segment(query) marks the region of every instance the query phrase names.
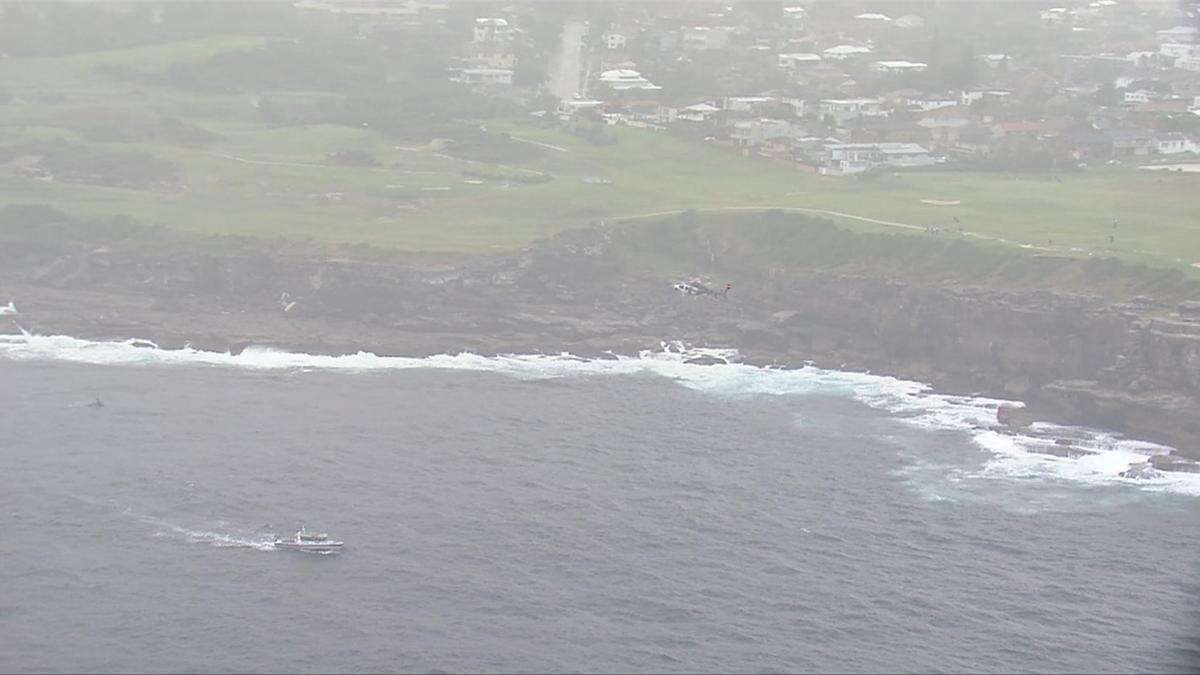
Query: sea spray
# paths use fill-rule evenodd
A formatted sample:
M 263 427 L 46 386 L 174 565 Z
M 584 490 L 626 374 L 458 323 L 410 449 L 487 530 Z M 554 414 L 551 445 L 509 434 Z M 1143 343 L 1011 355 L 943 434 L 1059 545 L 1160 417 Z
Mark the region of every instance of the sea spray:
M 486 372 L 524 380 L 587 376 L 652 374 L 670 379 L 680 385 L 710 395 L 733 398 L 814 394 L 844 396 L 894 415 L 901 422 L 935 432 L 967 433 L 993 456 L 976 476 L 986 478 L 1070 480 L 1088 483 L 1127 483 L 1153 489 L 1200 496 L 1200 474 L 1164 473 L 1149 479 L 1120 476 L 1131 464 L 1145 461 L 1152 455 L 1170 452 L 1170 448 L 1126 439 L 1103 432 L 1072 427 L 1036 426 L 1026 435 L 996 429 L 996 412 L 1001 405 L 1023 405 L 1017 401 L 933 393 L 929 385 L 887 376 L 823 369 L 808 365 L 793 369 L 760 367 L 737 362 L 737 350 L 691 348 L 678 342 L 664 343 L 660 351 L 646 350 L 636 355 L 590 360 L 567 354 L 515 354 L 488 356 L 467 353 L 414 357 L 381 356 L 368 352 L 340 355 L 319 355 L 251 346 L 236 354 L 193 349 L 163 349 L 146 340 L 92 341 L 65 336 L 24 335 L 0 335 L 0 358 L 15 360 L 46 360 L 112 366 L 210 366 L 260 370 L 319 370 L 357 373 L 427 369 Z M 1070 437 L 1072 446 L 1080 451 L 1073 456 L 1056 456 L 1045 451 L 1056 435 Z

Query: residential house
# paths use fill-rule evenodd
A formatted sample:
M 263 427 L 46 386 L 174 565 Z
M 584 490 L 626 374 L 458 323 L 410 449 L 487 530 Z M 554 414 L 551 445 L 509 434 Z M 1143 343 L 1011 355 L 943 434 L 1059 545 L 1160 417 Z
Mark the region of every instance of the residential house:
M 882 109 L 880 99 L 874 98 L 860 98 L 856 99 L 824 99 L 819 102 L 819 113 L 822 117 L 831 116 L 840 124 L 846 121 L 863 117 L 884 116 L 888 113 Z
M 1187 152 L 1196 152 L 1200 151 L 1200 146 L 1197 145 L 1196 141 L 1181 133 L 1165 133 L 1154 136 L 1154 150 L 1159 154 L 1177 154 Z
M 642 90 L 657 90 L 662 88 L 643 77 L 638 71 L 630 69 L 615 69 L 602 72 L 598 79 L 601 83 L 614 91 L 625 91 L 633 89 Z
M 565 120 L 578 115 L 599 109 L 604 105 L 603 101 L 591 99 L 562 99 L 557 106 L 556 112 L 561 119 Z
M 768 118 L 737 120 L 731 122 L 729 129 L 730 139 L 739 147 L 751 147 L 760 145 L 770 139 L 798 137 L 802 135 L 800 129 L 788 121 Z
M 463 68 L 454 70 L 451 77 L 451 81 L 474 85 L 507 86 L 511 86 L 513 82 L 513 71 L 509 69 L 485 68 Z
M 1193 72 L 1200 72 L 1200 55 L 1194 55 L 1176 58 L 1173 64 L 1175 68 L 1182 70 Z
M 627 37 L 621 33 L 611 32 L 606 34 L 601 38 L 607 49 L 612 50 L 623 49 L 627 44 Z
M 760 112 L 770 107 L 779 103 L 779 98 L 768 96 L 742 96 L 740 97 L 726 97 L 723 101 L 725 110 L 733 112 L 743 112 L 747 113 Z
M 1008 99 L 1013 95 L 1011 91 L 1000 89 L 974 89 L 976 90 L 962 91 L 960 98 L 962 104 L 969 105 L 983 101 L 998 101 Z
M 973 122 L 968 110 L 964 107 L 958 106 L 948 106 L 927 111 L 916 121 L 916 125 L 928 131 L 931 140 L 938 144 L 954 144 L 958 142 L 964 130 L 971 126 Z
M 806 65 L 822 62 L 822 58 L 819 54 L 813 53 L 781 53 L 777 55 L 777 63 L 779 68 L 787 70 L 796 70 Z
M 503 18 L 491 17 L 482 17 L 475 20 L 473 32 L 473 42 L 477 43 L 506 41 L 512 39 L 513 31 L 507 20 Z
M 843 60 L 862 55 L 872 53 L 870 47 L 842 44 L 825 49 L 822 53 L 823 57 L 828 59 Z
M 690 105 L 680 109 L 675 113 L 675 119 L 684 121 L 695 122 L 709 122 L 721 109 L 709 102 L 702 102 L 696 104 Z
M 927 69 L 927 64 L 919 62 L 912 62 L 905 60 L 883 60 L 874 62 L 870 67 L 875 72 L 888 73 L 921 72 Z
M 1012 59 L 1010 56 L 1002 53 L 983 54 L 979 57 L 982 62 L 990 68 L 995 69 L 1005 66 L 1011 63 Z
M 1154 99 L 1154 93 L 1146 89 L 1137 89 L 1139 90 L 1125 92 L 1123 98 L 1124 103 L 1130 104 L 1139 103 L 1147 103 Z
M 820 173 L 835 175 L 844 175 L 858 173 L 881 167 L 890 167 L 899 168 L 929 166 L 937 162 L 924 147 L 914 143 L 850 143 L 825 145 L 825 161 Z
M 792 30 L 803 30 L 807 22 L 807 12 L 805 8 L 800 6 L 784 6 L 782 10 L 786 27 Z
M 1182 43 L 1164 43 L 1159 45 L 1158 53 L 1164 56 L 1170 61 L 1182 57 L 1187 57 L 1200 55 L 1200 44 Z

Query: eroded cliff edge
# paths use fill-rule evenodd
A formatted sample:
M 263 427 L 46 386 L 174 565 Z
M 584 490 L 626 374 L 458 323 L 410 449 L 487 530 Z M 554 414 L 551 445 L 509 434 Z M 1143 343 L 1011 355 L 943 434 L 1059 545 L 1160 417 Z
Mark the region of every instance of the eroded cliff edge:
M 858 369 L 928 382 L 940 390 L 1015 398 L 1028 402 L 1030 416 L 1106 427 L 1175 446 L 1182 455 L 1200 458 L 1200 312 L 1194 283 L 1180 277 L 1120 268 L 1109 261 L 1048 260 L 956 240 L 845 233 L 824 222 L 767 214 L 733 221 L 705 222 L 683 217 L 652 225 L 602 227 L 569 233 L 519 253 L 464 259 L 448 265 L 380 251 L 323 249 L 223 241 L 218 247 L 182 240 L 156 244 L 7 242 L 0 251 L 0 302 L 15 301 L 21 313 L 0 319 L 0 329 L 93 338 L 147 338 L 160 344 L 235 351 L 252 344 L 331 353 L 362 351 L 416 355 L 447 352 L 634 352 L 676 339 L 700 346 L 734 346 L 754 362 Z M 682 296 L 670 286 L 694 275 L 735 286 L 725 300 Z

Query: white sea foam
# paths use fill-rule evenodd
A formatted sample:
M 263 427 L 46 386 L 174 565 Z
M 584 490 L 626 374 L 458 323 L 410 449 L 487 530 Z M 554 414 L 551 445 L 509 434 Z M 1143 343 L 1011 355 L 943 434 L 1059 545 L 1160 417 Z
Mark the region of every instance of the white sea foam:
M 969 432 L 977 444 L 993 455 L 978 474 L 980 478 L 1031 479 L 1099 484 L 1130 484 L 1149 489 L 1200 496 L 1200 474 L 1164 473 L 1148 479 L 1127 479 L 1118 475 L 1132 463 L 1143 462 L 1152 455 L 1171 451 L 1161 445 L 1123 439 L 1100 431 L 1044 424 L 1034 426 L 1030 435 L 1012 435 L 993 430 L 999 405 L 1022 405 L 1018 402 L 978 397 L 934 394 L 926 384 L 878 375 L 820 369 L 810 365 L 792 370 L 738 364 L 736 350 L 693 349 L 679 343 L 664 343 L 662 351 L 644 351 L 635 357 L 587 360 L 567 354 L 551 355 L 535 354 L 486 357 L 469 353 L 423 357 L 385 357 L 365 352 L 336 356 L 288 352 L 253 346 L 236 355 L 189 348 L 166 350 L 144 340 L 88 341 L 66 336 L 0 335 L 0 358 L 15 360 L 50 360 L 101 365 L 164 366 L 202 365 L 261 370 L 327 370 L 357 372 L 416 369 L 436 369 L 488 372 L 528 380 L 581 376 L 654 374 L 699 392 L 726 397 L 822 393 L 850 397 L 872 407 L 892 413 L 902 422 L 930 431 Z M 1089 453 L 1077 458 L 1059 457 L 1037 451 L 1055 443 L 1053 437 L 1064 437 Z M 726 361 L 709 366 L 687 362 L 698 357 Z M 215 533 L 202 533 L 222 542 Z
M 194 542 L 207 544 L 218 547 L 247 548 L 263 551 L 276 550 L 272 539 L 253 539 L 234 535 L 226 533 L 203 530 L 194 530 L 167 523 L 159 523 L 171 533 L 183 536 Z M 165 532 L 155 533 L 161 537 Z

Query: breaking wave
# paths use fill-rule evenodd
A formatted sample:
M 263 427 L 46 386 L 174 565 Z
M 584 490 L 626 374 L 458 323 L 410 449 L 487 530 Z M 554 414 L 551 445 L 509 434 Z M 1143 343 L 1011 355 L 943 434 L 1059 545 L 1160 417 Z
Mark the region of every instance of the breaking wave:
M 11 301 L 6 305 L 0 305 L 0 316 L 9 315 L 14 315 L 18 314 L 17 310 L 13 302 Z
M 927 384 L 878 375 L 822 369 L 809 365 L 795 369 L 755 366 L 737 362 L 737 350 L 690 348 L 679 343 L 663 343 L 661 351 L 644 351 L 636 356 L 611 355 L 598 359 L 584 359 L 566 353 L 484 356 L 468 353 L 422 357 L 393 357 L 364 352 L 337 356 L 290 352 L 254 346 L 235 354 L 186 348 L 166 350 L 146 340 L 92 341 L 63 336 L 25 335 L 0 335 L 0 358 L 27 361 L 41 360 L 106 365 L 143 366 L 212 366 L 259 370 L 323 370 L 353 372 L 428 369 L 486 372 L 527 380 L 585 376 L 653 374 L 697 391 L 724 397 L 813 394 L 846 396 L 895 416 L 901 422 L 927 430 L 967 433 L 992 456 L 975 476 L 981 478 L 1029 479 L 1101 484 L 1129 484 L 1152 490 L 1200 496 L 1200 474 L 1149 472 L 1138 478 L 1124 478 L 1121 472 L 1158 454 L 1170 453 L 1170 448 L 1094 430 L 1045 424 L 1033 425 L 1027 434 L 997 429 L 996 418 L 1000 405 L 1021 406 L 1020 402 L 980 397 L 935 394 Z M 258 545 L 249 540 L 188 531 L 231 545 Z

